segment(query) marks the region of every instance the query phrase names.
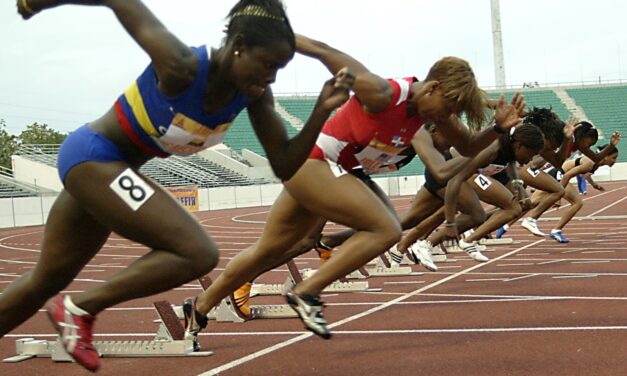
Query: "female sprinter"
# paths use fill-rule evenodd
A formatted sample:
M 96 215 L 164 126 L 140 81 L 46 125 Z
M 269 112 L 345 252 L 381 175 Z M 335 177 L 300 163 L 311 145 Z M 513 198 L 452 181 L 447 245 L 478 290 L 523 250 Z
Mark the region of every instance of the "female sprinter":
M 235 257 L 220 276 L 196 301 L 188 317 L 187 331 L 194 336 L 206 324 L 205 315 L 226 296 L 256 275 L 281 261 L 284 253 L 306 236 L 322 217 L 359 231 L 344 243 L 342 252 L 326 261 L 313 276 L 303 281 L 287 294 L 287 300 L 299 315 L 308 329 L 325 338 L 330 338 L 331 334 L 324 319 L 319 294 L 326 286 L 356 269 L 386 250 L 400 239 L 401 231 L 398 219 L 369 188 L 357 178 L 346 172 L 359 165 L 368 173 L 387 163 L 410 145 L 414 134 L 427 121 L 436 123 L 444 136 L 449 138 L 462 154 L 473 154 L 488 146 L 498 135 L 520 122 L 519 114 L 524 107 L 524 99 L 517 94 L 509 105 L 501 98 L 497 109 L 495 126 L 473 134 L 457 117 L 464 113 L 474 129 L 478 128 L 485 119 L 486 94 L 478 87 L 472 70 L 464 60 L 450 57 L 442 59 L 433 65 L 424 82 L 411 77 L 387 80 L 372 73 L 352 57 L 323 43 L 297 36 L 297 52 L 321 61 L 332 73 L 347 65 L 355 75 L 354 95 L 325 125 L 308 160 L 292 178 L 284 183 L 284 188 L 271 209 L 264 231 L 259 241 Z
M 65 4 L 101 5 L 111 9 L 128 33 L 151 58 L 151 64 L 102 117 L 85 125 L 70 135 L 61 148 L 58 159 L 59 172 L 64 188 L 51 209 L 44 235 L 40 258 L 35 268 L 7 287 L 0 298 L 0 335 L 4 335 L 31 316 L 51 297 L 68 285 L 85 265 L 100 249 L 112 231 L 151 248 L 149 252 L 106 282 L 80 293 L 55 297 L 47 312 L 68 352 L 79 363 L 93 372 L 99 365 L 98 354 L 92 343 L 92 328 L 96 314 L 116 304 L 168 290 L 205 274 L 216 266 L 218 259 L 218 248 L 199 223 L 163 189 L 138 171 L 141 165 L 155 156 L 166 157 L 172 154 L 188 155 L 219 143 L 237 114 L 246 107 L 255 131 L 266 151 L 274 171 L 282 180 L 289 181 L 307 157 L 323 124 L 334 109 L 348 99 L 347 89 L 352 83 L 352 75 L 342 73 L 336 81 L 325 86 L 307 124 L 295 138 L 289 140 L 278 115 L 274 112 L 272 93 L 269 86 L 275 79 L 277 72 L 291 60 L 295 51 L 294 33 L 279 0 L 241 0 L 230 10 L 228 29 L 224 45 L 217 49 L 188 47 L 171 34 L 140 0 L 71 1 L 57 0 L 18 0 L 18 12 L 26 19 L 43 10 Z

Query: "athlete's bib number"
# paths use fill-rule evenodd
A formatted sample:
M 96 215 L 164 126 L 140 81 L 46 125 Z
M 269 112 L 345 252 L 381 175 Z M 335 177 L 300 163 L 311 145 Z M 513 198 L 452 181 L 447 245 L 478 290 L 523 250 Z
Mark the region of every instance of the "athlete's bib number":
M 474 180 L 474 181 L 482 190 L 486 190 L 490 187 L 492 183 L 489 178 L 481 174 L 479 174 Z
M 528 173 L 534 178 L 538 176 L 540 172 L 540 170 L 536 170 L 529 167 L 527 170 Z
M 110 184 L 110 188 L 134 211 L 138 210 L 154 193 L 154 189 L 147 184 L 144 180 L 131 169 L 127 168 Z

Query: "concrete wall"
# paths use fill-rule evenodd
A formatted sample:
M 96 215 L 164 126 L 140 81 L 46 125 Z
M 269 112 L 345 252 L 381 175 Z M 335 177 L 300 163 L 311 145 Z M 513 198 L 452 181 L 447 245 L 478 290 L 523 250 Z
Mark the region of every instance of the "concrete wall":
M 282 189 L 282 184 L 268 184 L 252 186 L 199 189 L 199 210 L 202 211 L 261 206 L 271 206 Z M 0 228 L 27 226 L 44 224 L 56 195 L 45 197 L 9 198 L 0 199 Z M 424 176 L 400 176 L 402 177 L 375 178 L 374 181 L 379 184 L 384 192 L 391 196 L 401 196 L 414 195 L 424 182 Z M 621 163 L 609 168 L 601 168 L 594 176 L 595 181 L 608 181 L 627 180 L 627 163 Z M 38 175 L 37 182 L 39 182 L 42 177 Z

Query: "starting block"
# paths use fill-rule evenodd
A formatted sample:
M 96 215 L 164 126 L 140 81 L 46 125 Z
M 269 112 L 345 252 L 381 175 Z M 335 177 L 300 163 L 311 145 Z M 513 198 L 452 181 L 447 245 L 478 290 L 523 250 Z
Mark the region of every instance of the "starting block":
M 295 264 L 294 260 L 290 260 L 286 264 L 288 268 L 289 274 L 286 280 L 283 284 L 253 284 L 251 291 L 251 297 L 257 295 L 283 295 L 297 284 L 314 273 L 316 271 L 312 269 L 304 269 L 302 273 Z M 324 293 L 357 292 L 374 291 L 370 289 L 367 281 L 349 281 L 346 279 L 340 279 L 342 280 L 335 281 L 323 290 Z M 360 279 L 367 278 L 365 277 L 361 277 Z
M 182 356 L 208 356 L 214 353 L 210 351 L 195 351 L 193 339 L 184 339 L 184 329 L 171 305 L 166 300 L 153 303 L 160 319 L 159 328 L 153 340 L 143 341 L 93 341 L 94 345 L 101 357 L 159 357 Z M 38 340 L 31 338 L 16 339 L 16 356 L 4 359 L 3 362 L 14 363 L 37 357 L 48 357 L 57 362 L 72 362 L 73 360 L 63 347 L 58 338 L 56 341 Z
M 486 245 L 503 245 L 512 244 L 513 242 L 513 238 L 502 238 L 498 239 L 492 238 L 484 238 L 479 241 L 479 244 Z
M 366 270 L 370 276 L 397 276 L 418 275 L 423 274 L 418 272 L 414 273 L 411 267 L 408 266 L 392 265 L 384 254 L 377 256 L 375 266 L 372 268 L 366 268 Z
M 250 304 L 251 319 L 268 318 L 293 318 L 298 316 L 288 304 L 269 305 L 254 305 Z M 236 313 L 230 298 L 228 297 L 223 299 L 218 306 L 211 310 L 207 316 L 210 319 L 214 319 L 219 322 L 243 322 L 247 320 Z M 199 279 L 202 288 L 205 290 L 211 285 L 212 282 L 208 275 Z M 251 287 L 251 298 L 254 296 Z M 277 285 L 279 286 L 283 289 L 283 285 Z

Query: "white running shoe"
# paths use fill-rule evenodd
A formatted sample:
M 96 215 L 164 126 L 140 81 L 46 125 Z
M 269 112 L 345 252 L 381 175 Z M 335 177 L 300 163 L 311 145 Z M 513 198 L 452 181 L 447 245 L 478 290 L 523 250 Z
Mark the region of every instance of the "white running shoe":
M 546 235 L 538 229 L 537 222 L 536 218 L 528 217 L 523 219 L 521 226 L 526 229 L 534 235 L 537 236 L 541 237 L 545 237 Z
M 398 251 L 398 244 L 396 244 L 387 251 L 391 264 L 392 267 L 399 267 L 403 259 L 403 254 Z
M 431 271 L 437 271 L 438 268 L 434 262 L 432 258 L 431 253 L 432 244 L 427 240 L 420 240 L 412 245 L 408 248 L 409 254 L 413 260 L 417 264 L 422 264 L 426 268 Z
M 476 247 L 476 246 L 475 242 L 468 243 L 463 240 L 463 239 L 459 239 L 459 247 L 461 247 L 463 251 L 467 253 L 472 259 L 478 262 L 485 262 L 489 261 L 489 258 L 488 258 L 481 253 Z

